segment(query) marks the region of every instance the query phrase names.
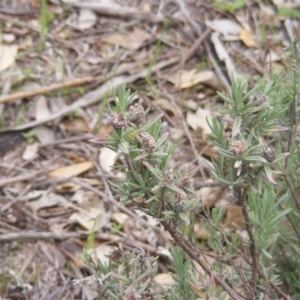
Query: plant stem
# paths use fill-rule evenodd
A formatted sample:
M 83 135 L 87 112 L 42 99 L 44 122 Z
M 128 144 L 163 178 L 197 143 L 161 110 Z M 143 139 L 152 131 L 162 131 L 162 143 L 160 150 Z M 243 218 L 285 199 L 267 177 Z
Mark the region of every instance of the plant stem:
M 225 282 L 220 278 L 219 277 L 214 275 L 213 271 L 208 267 L 198 255 L 199 253 L 197 246 L 192 243 L 185 238 L 182 234 L 177 231 L 173 224 L 165 221 L 166 222 L 162 222 L 162 224 L 166 231 L 168 231 L 177 244 L 178 245 L 183 249 L 185 253 L 198 263 L 209 276 L 214 278 L 217 283 L 226 291 L 232 300 L 242 300 L 243 298 L 233 289 Z
M 240 190 L 236 191 L 238 192 L 238 198 L 240 201 L 242 212 L 245 222 L 246 230 L 249 236 L 250 242 L 250 247 L 249 245 L 250 250 L 252 265 L 251 263 L 252 273 L 252 280 L 253 294 L 249 296 L 249 300 L 253 299 L 255 298 L 256 284 L 257 264 L 256 249 L 255 242 L 252 230 L 248 213 L 247 209 L 247 205 L 246 196 L 247 190 L 246 188 L 243 192 Z

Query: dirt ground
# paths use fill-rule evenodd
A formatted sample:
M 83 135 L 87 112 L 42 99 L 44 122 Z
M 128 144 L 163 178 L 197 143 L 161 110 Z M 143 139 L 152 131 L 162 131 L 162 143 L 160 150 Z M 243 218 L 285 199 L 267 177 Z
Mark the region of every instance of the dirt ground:
M 133 206 L 118 207 L 119 197 L 110 191 L 109 182 L 124 175 L 111 168 L 115 163 L 115 154 L 108 149 L 96 147 L 88 141 L 94 137 L 106 137 L 110 132 L 108 104 L 112 99 L 112 90 L 124 83 L 139 94 L 136 101 L 149 110 L 147 118 L 163 113 L 163 129 L 178 146 L 173 159 L 198 169 L 195 180 L 196 191 L 205 206 L 224 205 L 226 191 L 214 186 L 200 157 L 217 158 L 216 153 L 204 138 L 211 131 L 206 122 L 224 106 L 216 92 L 230 92 L 230 74 L 249 78 L 250 87 L 260 75 L 270 78 L 271 70 L 280 73 L 288 68 L 289 46 L 294 35 L 300 39 L 300 6 L 298 1 L 275 0 L 271 1 L 216 1 L 102 0 L 95 1 L 63 0 L 0 0 L 1 39 L 0 44 L 0 242 L 0 299 L 94 299 L 92 291 L 86 287 L 75 289 L 70 282 L 74 279 L 81 279 L 92 274 L 92 270 L 82 262 L 83 247 L 93 249 L 94 255 L 101 259 L 114 247 L 121 243 L 125 249 L 139 247 L 151 254 L 160 256 L 159 273 L 167 272 L 163 250 L 168 250 L 172 243 L 166 233 L 153 230 L 153 220 L 145 217 Z M 205 231 L 199 226 L 195 228 L 197 239 L 205 239 Z

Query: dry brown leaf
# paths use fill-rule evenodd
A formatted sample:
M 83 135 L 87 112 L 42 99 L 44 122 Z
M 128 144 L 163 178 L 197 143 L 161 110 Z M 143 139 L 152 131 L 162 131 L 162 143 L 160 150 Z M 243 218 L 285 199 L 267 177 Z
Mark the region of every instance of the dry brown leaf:
M 108 36 L 103 39 L 105 42 L 111 44 L 120 46 L 126 49 L 132 50 L 136 50 L 142 46 L 144 42 L 148 40 L 150 38 L 150 34 L 143 30 L 136 27 L 133 31 L 125 34 L 120 33 L 116 33 Z
M 35 130 L 37 139 L 39 140 L 42 145 L 45 144 L 53 143 L 55 139 L 53 130 L 47 127 L 42 125 L 43 126 L 37 126 Z
M 239 36 L 240 38 L 247 47 L 257 47 L 257 43 L 256 42 L 253 38 L 251 34 L 246 28 L 242 28 L 239 32 Z
M 241 26 L 237 23 L 229 19 L 218 19 L 214 20 L 205 22 L 207 26 L 213 30 L 223 35 L 223 40 L 226 41 L 232 41 L 239 40 L 239 32 L 241 28 Z
M 202 223 L 198 222 L 196 224 L 195 222 L 194 229 L 194 233 L 196 238 L 202 240 L 207 240 L 209 238 L 209 234 L 208 233 L 205 229 L 201 224 Z
M 40 8 L 41 4 L 41 0 L 30 0 L 30 3 L 32 7 L 36 8 Z
M 198 106 L 197 102 L 191 99 L 188 99 L 184 101 L 184 106 L 190 110 L 192 110 L 197 111 L 195 110 L 199 107 Z M 201 100 L 203 100 L 205 97 L 205 96 L 201 99 L 200 99 L 197 94 L 197 98 Z
M 100 208 L 103 209 L 103 205 L 102 200 L 101 202 L 99 198 L 93 191 L 89 191 L 81 189 L 77 191 L 76 192 L 71 198 L 72 202 L 74 202 L 78 204 L 81 208 L 88 210 L 92 207 Z
M 188 111 L 187 114 L 186 121 L 187 123 L 193 130 L 202 129 L 203 133 L 206 135 L 211 133 L 211 130 L 207 123 L 207 119 L 210 123 L 211 121 L 211 114 L 209 110 L 198 108 L 199 109 L 195 113 Z
M 126 220 L 127 220 L 129 216 L 126 214 L 119 212 L 114 212 L 116 213 L 112 213 L 112 219 L 119 224 L 123 225 Z
M 41 209 L 55 206 L 66 203 L 67 201 L 63 196 L 55 194 L 56 193 L 49 193 L 45 191 L 44 191 L 42 195 L 38 200 L 30 201 L 25 204 L 30 207 L 32 207 L 31 208 L 35 214 Z
M 162 286 L 166 290 L 170 288 L 170 286 L 174 285 L 175 283 L 175 281 L 173 277 L 168 273 L 161 273 L 156 275 L 155 274 L 154 281 L 156 282 Z
M 72 201 L 78 203 L 78 205 L 81 209 L 70 216 L 70 220 L 74 221 L 82 227 L 84 232 L 88 232 L 97 231 L 101 228 L 106 225 L 109 216 L 105 210 L 104 204 L 94 192 L 79 189 L 72 197 Z M 79 231 L 83 231 L 80 228 Z
M 81 178 L 80 180 L 84 183 L 88 184 L 88 185 L 100 187 L 102 186 L 102 182 L 95 178 Z
M 151 8 L 150 4 L 146 2 L 147 3 L 144 3 L 142 7 L 142 11 L 146 13 L 151 13 Z
M 174 84 L 176 88 L 188 88 L 200 83 L 204 83 L 212 86 L 216 86 L 218 83 L 217 77 L 215 75 L 213 71 L 209 70 L 203 71 L 199 71 L 196 69 L 193 69 L 189 70 L 184 70 L 177 73 L 166 78 L 168 81 Z
M 37 96 L 35 99 L 36 103 L 35 104 L 35 118 L 37 121 L 46 120 L 51 116 L 51 113 L 48 106 L 47 100 L 45 96 L 41 95 L 42 96 Z
M 236 72 L 234 64 L 226 49 L 219 36 L 220 34 L 216 32 L 213 32 L 211 36 L 211 40 L 214 45 L 215 50 L 219 59 L 225 63 L 227 70 L 228 73 L 233 75 L 236 76 Z
M 98 56 L 90 56 L 86 58 L 86 60 L 89 64 L 93 65 L 97 65 L 103 62 L 103 58 L 102 58 Z
M 77 229 L 81 232 L 83 227 L 83 232 L 88 232 L 97 231 L 107 225 L 110 219 L 110 214 L 107 213 L 104 206 L 104 202 L 93 192 L 80 189 L 71 197 L 72 202 L 76 202 L 80 209 L 80 210 L 74 213 L 70 216 L 70 220 L 74 221 L 82 227 Z
M 96 24 L 97 20 L 97 16 L 92 10 L 83 8 L 80 10 L 79 16 L 77 22 L 77 27 L 82 30 L 88 29 L 93 27 Z
M 15 62 L 15 58 L 17 54 L 18 46 L 16 45 L 1 45 L 0 43 L 0 72 L 1 72 L 7 69 L 12 66 Z
M 265 63 L 271 63 L 277 61 L 281 61 L 283 57 L 272 49 L 271 48 L 265 59 Z
M 99 155 L 99 161 L 102 167 L 106 172 L 110 173 L 115 162 L 116 156 L 117 158 L 117 153 L 107 148 L 102 148 Z
M 114 247 L 103 244 L 93 249 L 89 249 L 88 252 L 96 262 L 98 259 L 103 263 L 109 264 L 109 258 L 105 255 L 108 255 L 114 251 L 115 249 Z
M 67 225 L 69 225 L 69 222 L 64 222 L 60 223 L 54 222 L 56 223 L 52 223 L 49 225 L 49 229 L 51 232 L 58 233 L 62 233 L 66 232 Z
M 94 166 L 93 162 L 89 161 L 87 161 L 85 162 L 67 166 L 61 167 L 50 172 L 49 171 L 49 176 L 54 179 L 65 178 L 69 177 L 76 176 L 89 170 Z
M 226 227 L 230 229 L 237 230 L 243 230 L 245 229 L 245 225 L 241 207 L 237 205 L 229 205 L 231 206 L 227 207 L 227 212 L 225 222 Z
M 80 185 L 73 182 L 62 182 L 64 183 L 58 184 L 56 185 L 55 190 L 60 193 L 73 193 L 80 189 L 81 187 Z
M 39 144 L 40 143 L 36 142 L 35 143 L 27 145 L 23 154 L 22 157 L 25 160 L 31 160 L 35 158 L 37 156 L 39 148 Z
M 100 53 L 101 57 L 105 60 L 109 60 L 115 58 L 118 52 L 118 47 L 116 47 L 113 45 L 107 44 L 103 44 L 101 40 L 101 44 L 99 41 L 98 46 L 100 49 Z
M 60 123 L 60 124 L 65 131 L 74 132 L 89 132 L 90 130 L 89 126 L 88 125 L 84 119 L 80 118 L 75 118 L 71 120 L 65 120 Z
M 67 158 L 75 162 L 76 163 L 81 163 L 86 161 L 86 159 L 82 156 L 80 156 L 75 153 L 68 153 L 67 156 Z
M 79 224 L 84 230 L 84 232 L 88 232 L 88 233 L 92 232 L 96 232 L 101 228 L 106 225 L 106 217 L 105 219 L 106 212 L 104 208 L 105 207 L 99 208 L 91 207 L 90 209 L 85 212 L 83 211 L 76 212 L 71 215 L 69 219 Z
M 198 195 L 200 199 L 201 197 L 202 205 L 205 207 L 209 207 L 209 208 L 214 206 L 216 202 L 223 198 L 226 192 L 222 187 L 212 187 L 206 186 L 208 187 L 203 187 L 200 189 L 196 191 L 197 197 Z M 215 181 L 211 179 L 209 179 L 204 182 L 206 184 L 214 183 Z
M 14 34 L 8 33 L 6 34 L 2 34 L 2 38 L 5 43 L 11 43 L 15 41 L 16 37 Z
M 28 192 L 24 198 L 25 199 L 30 201 L 31 200 L 36 200 L 46 193 L 46 191 L 42 190 L 32 190 L 34 191 L 30 191 L 29 194 Z
M 27 35 L 18 45 L 18 50 L 25 50 L 33 45 L 33 39 L 31 35 Z

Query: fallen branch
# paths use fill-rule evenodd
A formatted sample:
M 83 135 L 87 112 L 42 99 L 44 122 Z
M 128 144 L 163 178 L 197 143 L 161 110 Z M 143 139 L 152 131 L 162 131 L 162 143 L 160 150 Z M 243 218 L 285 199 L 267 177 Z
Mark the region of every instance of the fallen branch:
M 49 172 L 49 169 L 45 170 L 45 169 L 36 171 L 23 175 L 13 177 L 1 180 L 0 183 L 0 187 L 5 186 L 5 185 L 17 182 L 28 180 L 32 178 L 37 176 L 38 175 Z
M 83 8 L 90 9 L 100 14 L 109 16 L 130 19 L 137 19 L 154 23 L 164 22 L 167 18 L 158 16 L 152 13 L 145 13 L 133 8 L 129 8 L 125 6 L 118 5 L 112 4 L 108 4 L 93 2 L 82 2 L 70 0 L 62 0 L 62 2 L 68 5 Z
M 61 83 L 59 83 L 53 84 L 49 86 L 43 87 L 33 90 L 28 91 L 24 91 L 12 94 L 6 95 L 0 97 L 0 103 L 4 103 L 13 101 L 19 99 L 32 97 L 34 96 L 52 92 L 55 91 L 65 88 L 72 87 L 85 84 L 99 80 L 103 79 L 102 78 L 96 77 L 86 77 L 84 78 L 78 78 L 67 80 Z
M 40 11 L 37 9 L 18 9 L 4 6 L 0 6 L 0 12 L 5 14 L 12 15 L 20 16 L 21 15 L 26 15 L 26 16 L 34 14 L 38 14 Z
M 59 241 L 65 240 L 71 238 L 87 238 L 90 233 L 68 232 L 62 233 L 44 232 L 24 231 L 20 231 L 22 232 L 17 232 L 4 234 L 0 235 L 0 242 L 10 242 L 18 240 L 46 240 L 53 239 Z M 152 253 L 157 253 L 156 247 L 137 241 L 131 240 L 127 237 L 120 237 L 109 234 L 101 233 L 96 233 L 95 236 L 98 239 L 109 241 L 116 243 L 122 243 L 131 247 L 140 247 Z

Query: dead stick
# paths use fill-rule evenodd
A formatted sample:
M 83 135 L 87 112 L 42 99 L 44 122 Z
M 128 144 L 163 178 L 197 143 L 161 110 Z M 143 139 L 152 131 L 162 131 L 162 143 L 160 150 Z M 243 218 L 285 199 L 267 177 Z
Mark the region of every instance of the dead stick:
M 18 240 L 39 239 L 37 240 L 44 239 L 49 239 L 62 240 L 70 238 L 74 238 L 87 237 L 87 233 L 86 235 L 80 233 L 74 232 L 61 233 L 45 232 L 22 231 L 22 232 L 4 234 L 0 235 L 0 242 L 8 242 Z
M 34 172 L 27 174 L 18 176 L 5 179 L 1 180 L 0 183 L 0 187 L 5 186 L 5 185 L 13 183 L 30 179 L 38 175 L 49 172 L 49 168 L 48 170 L 43 169 L 43 170 L 34 171 Z
M 190 49 L 189 47 L 189 49 L 184 56 L 182 64 L 183 64 L 193 56 L 197 49 L 202 43 L 210 33 L 210 29 L 208 27 L 203 34 L 199 36 L 197 40 L 194 43 Z
M 87 238 L 90 233 L 69 232 L 61 233 L 45 232 L 23 231 L 21 232 L 17 232 L 4 234 L 0 235 L 0 242 L 9 242 L 19 240 L 44 240 L 53 239 L 58 241 L 67 239 L 72 238 Z M 150 252 L 154 253 L 158 252 L 156 248 L 150 245 L 137 241 L 132 240 L 127 237 L 120 237 L 109 234 L 97 233 L 96 238 L 103 240 L 111 241 L 117 243 L 123 243 L 131 247 L 140 247 Z
M 142 12 L 136 9 L 125 6 L 117 5 L 110 5 L 99 3 L 94 2 L 90 3 L 82 1 L 81 2 L 72 0 L 63 0 L 63 3 L 72 6 L 84 8 L 93 10 L 100 14 L 115 17 L 124 18 L 137 19 L 154 23 L 158 23 L 166 21 L 166 17 L 156 15 L 152 13 L 148 13 Z
M 134 75 L 128 76 L 119 76 L 112 79 L 103 84 L 95 90 L 89 92 L 67 107 L 53 114 L 49 118 L 42 120 L 37 120 L 20 126 L 16 128 L 10 130 L 19 130 L 31 128 L 39 125 L 44 124 L 59 118 L 63 117 L 71 112 L 80 108 L 87 107 L 96 103 L 100 101 L 103 96 L 114 88 L 125 83 L 135 82 L 138 79 L 143 78 L 166 67 L 179 62 L 179 57 L 173 57 L 169 59 L 161 61 L 152 67 L 143 70 L 139 73 Z
M 52 85 L 33 90 L 28 91 L 24 91 L 8 95 L 2 96 L 0 98 L 0 103 L 4 103 L 13 101 L 18 99 L 27 98 L 59 90 L 64 88 L 76 86 L 81 85 L 88 83 L 93 82 L 97 80 L 101 80 L 103 78 L 95 77 L 87 77 L 83 78 L 77 78 L 69 80 L 67 80 L 61 83 L 56 83 Z

